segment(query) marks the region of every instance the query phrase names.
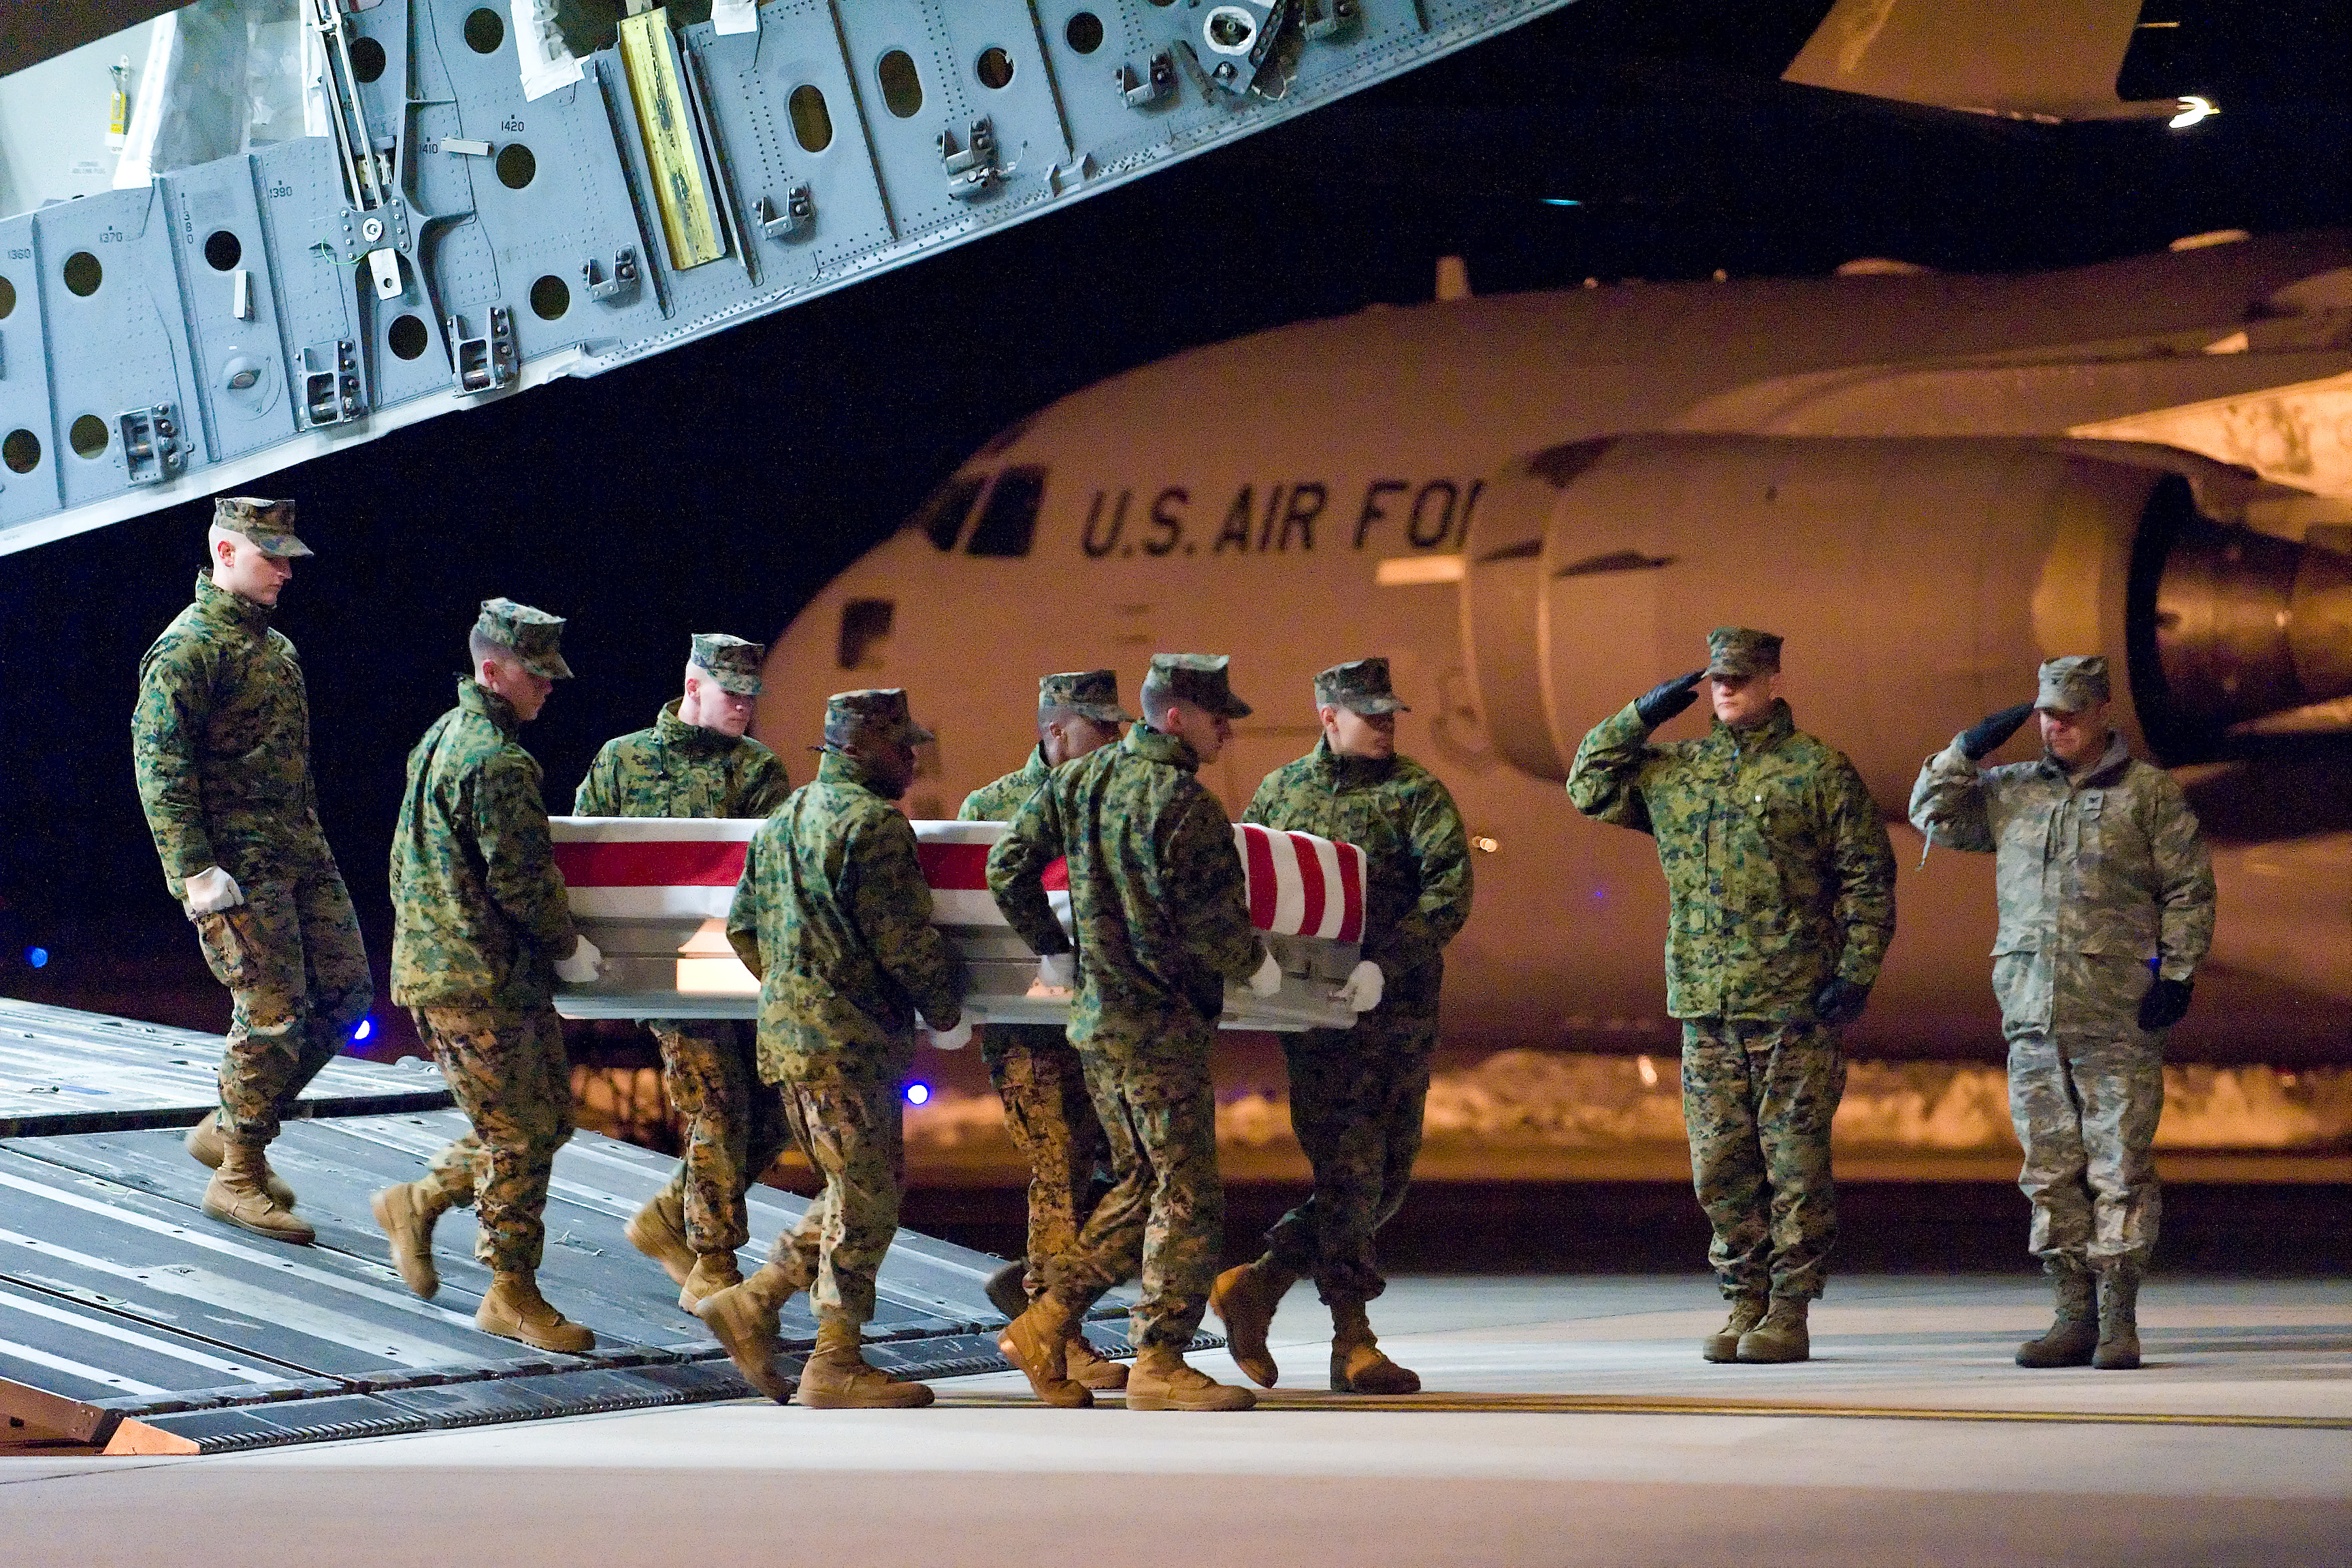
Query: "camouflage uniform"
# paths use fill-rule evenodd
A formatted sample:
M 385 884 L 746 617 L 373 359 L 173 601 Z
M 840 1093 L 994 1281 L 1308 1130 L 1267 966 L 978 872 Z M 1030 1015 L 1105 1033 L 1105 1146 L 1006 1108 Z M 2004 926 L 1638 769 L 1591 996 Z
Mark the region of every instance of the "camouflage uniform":
M 219 1070 L 222 1125 L 243 1141 L 266 1143 L 277 1136 L 281 1114 L 341 1047 L 374 1000 L 368 964 L 351 900 L 317 819 L 305 681 L 291 641 L 268 625 L 274 611 L 215 585 L 207 574 L 197 577 L 194 598 L 142 658 L 131 729 L 136 784 L 173 897 L 186 901 L 186 879 L 217 865 L 236 881 L 246 901 L 217 912 L 192 915 L 207 965 L 232 994 L 232 1018 Z M 215 516 L 275 556 L 311 553 L 290 532 L 293 503 L 223 500 Z
M 1348 1030 L 1311 1030 L 1281 1036 L 1288 1068 L 1291 1122 L 1315 1173 L 1315 1193 L 1268 1231 L 1267 1249 L 1286 1273 L 1313 1276 L 1323 1301 L 1370 1300 L 1383 1290 L 1373 1236 L 1401 1206 L 1418 1151 L 1437 1028 L 1444 950 L 1470 913 L 1472 877 L 1465 830 L 1449 791 L 1434 775 L 1410 759 L 1341 757 L 1319 739 L 1313 752 L 1267 775 L 1243 816 L 1245 821 L 1354 844 L 1369 857 L 1363 956 L 1380 964 L 1385 983 L 1381 1003 Z M 1336 667 L 1318 677 L 1316 698 L 1361 713 L 1402 710 L 1390 693 L 1385 659 Z M 1377 680 L 1360 668 L 1378 664 Z
M 731 1253 L 749 1240 L 745 1194 L 792 1139 L 779 1100 L 760 1082 L 754 1055 L 754 1030 L 741 1020 L 646 1020 L 660 1048 L 666 1093 L 686 1123 L 685 1155 L 664 1199 L 682 1211 L 688 1242 L 698 1254 Z M 678 818 L 765 817 L 782 805 L 791 788 L 783 765 L 765 745 L 749 737 L 736 737 L 679 718 L 680 699 L 665 705 L 653 726 L 605 742 L 574 795 L 578 816 Z M 757 695 L 759 645 L 707 635 L 696 637 L 694 661 L 727 689 Z
M 2157 1238 L 2161 1202 L 2150 1150 L 2162 1109 L 2164 1031 L 2138 1027 L 2138 1005 L 2156 979 L 2188 981 L 2211 943 L 2216 889 L 2197 819 L 2168 773 L 2131 757 L 2121 735 L 2112 735 L 2103 756 L 2075 777 L 2051 757 L 1980 771 L 1957 741 L 1925 763 L 1910 799 L 1910 820 L 1936 844 L 1995 855 L 2000 927 L 1993 949 L 1993 984 L 2002 1009 L 2013 1121 L 2025 1154 L 2019 1183 L 2032 1205 L 2031 1249 L 2053 1266 L 2092 1265 L 2117 1258 L 2143 1268 Z
M 1706 739 L 1654 744 L 1635 703 L 1597 725 L 1581 742 L 1566 787 L 1580 813 L 1654 835 L 1671 898 L 1665 956 L 1669 1014 L 1684 1021 L 1683 1095 L 1697 1195 L 1714 1231 L 1710 1258 L 1726 1297 L 1819 1297 L 1837 1231 L 1829 1130 L 1845 1079 L 1837 1032 L 1813 1012 L 1815 994 L 1834 976 L 1865 990 L 1874 984 L 1895 930 L 1894 861 L 1886 829 L 1857 772 L 1843 755 L 1795 728 L 1788 704 L 1777 699 L 1766 721 L 1737 731 L 1717 721 Z M 1716 663 L 1733 675 L 1778 668 L 1778 638 L 1750 632 L 1731 639 L 1723 631 Z
M 864 1323 L 874 1312 L 876 1276 L 896 1232 L 903 1176 L 902 1100 L 918 1011 L 933 1027 L 952 1028 L 961 1017 L 962 967 L 931 922 L 931 901 L 910 824 L 870 784 L 859 761 L 833 748 L 863 720 L 898 724 L 928 739 L 905 713 L 903 692 L 836 695 L 827 723 L 828 748 L 814 782 L 795 791 L 752 838 L 728 922 L 729 940 L 761 984 L 757 1063 L 762 1079 L 780 1087 L 789 1126 L 826 1184 L 795 1231 L 777 1239 L 774 1257 L 805 1280 L 819 1310 Z
M 1140 1348 L 1181 1352 L 1197 1331 L 1218 1262 L 1223 1215 L 1209 1058 L 1227 980 L 1245 980 L 1261 965 L 1265 951 L 1250 923 L 1244 873 L 1224 812 L 1194 776 L 1198 759 L 1189 743 L 1139 724 L 1123 738 L 1055 770 L 1019 809 L 987 862 L 990 889 L 1013 929 L 1040 954 L 1070 951 L 1074 943 L 1055 919 L 1038 879 L 1051 861 L 1066 854 L 1076 934 L 1076 986 L 1068 1029 L 1108 1141 L 1116 1182 L 1048 1271 L 1047 1293 L 1078 1318 L 1109 1289 L 1141 1271 L 1142 1295 L 1133 1312 L 1132 1340 Z M 1250 711 L 1226 690 L 1223 661 L 1180 655 L 1174 694 L 1240 716 Z M 1154 679 L 1173 660 L 1155 658 Z
M 542 1215 L 554 1154 L 572 1133 L 572 1096 L 560 1022 L 552 1008 L 554 961 L 571 952 L 579 938 L 551 849 L 539 764 L 516 739 L 520 721 L 512 704 L 467 678 L 458 680 L 457 706 L 436 721 L 412 752 L 390 862 L 394 917 L 393 998 L 412 1010 L 473 1131 L 434 1158 L 428 1184 L 453 1203 L 479 1202 L 478 1257 L 498 1272 L 535 1272 L 543 1247 Z M 569 675 L 553 646 L 562 621 L 499 599 L 484 606 L 484 625 L 497 625 L 536 672 Z

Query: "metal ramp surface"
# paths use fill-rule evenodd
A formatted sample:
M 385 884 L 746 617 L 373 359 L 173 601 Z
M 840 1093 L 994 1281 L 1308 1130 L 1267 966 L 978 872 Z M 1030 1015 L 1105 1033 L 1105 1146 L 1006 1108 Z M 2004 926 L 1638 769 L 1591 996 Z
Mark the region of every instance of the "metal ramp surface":
M 420 1174 L 429 1156 L 465 1129 L 452 1109 L 380 1109 L 289 1120 L 270 1157 L 319 1234 L 315 1247 L 287 1247 L 203 1216 L 199 1205 L 208 1173 L 186 1157 L 176 1131 L 209 1109 L 217 1038 L 44 1007 L 38 1047 L 52 1080 L 80 1086 L 66 1118 L 79 1130 L 0 1137 L 0 1413 L 113 1453 L 204 1452 L 742 1397 L 751 1393 L 660 1270 L 625 1241 L 622 1225 L 669 1176 L 671 1159 L 594 1134 L 578 1133 L 556 1159 L 541 1281 L 551 1300 L 597 1334 L 594 1350 L 574 1358 L 479 1333 L 472 1321 L 489 1275 L 474 1258 L 471 1212 L 448 1212 L 435 1236 L 443 1286 L 431 1302 L 415 1298 L 394 1273 L 367 1204 L 373 1190 Z M 901 1230 L 884 1266 L 867 1357 L 895 1373 L 927 1378 L 1004 1369 L 993 1341 L 1003 1321 L 982 1289 L 1000 1258 Z M 437 1072 L 349 1061 L 320 1076 L 330 1107 L 420 1093 L 446 1107 Z M 801 1217 L 805 1200 L 761 1186 L 751 1197 L 751 1229 L 759 1245 Z M 793 1371 L 814 1340 L 805 1297 L 786 1308 L 781 1337 Z M 0 1112 L 20 1128 L 25 1051 L 0 1058 Z M 0 1040 L 26 1047 L 24 1004 L 0 1004 Z M 1129 1353 L 1118 1324 L 1096 1322 L 1088 1335 L 1107 1355 Z M 189 1078 L 201 1098 L 167 1093 L 174 1058 L 204 1064 Z M 1100 1320 L 1123 1315 L 1123 1300 L 1097 1309 Z

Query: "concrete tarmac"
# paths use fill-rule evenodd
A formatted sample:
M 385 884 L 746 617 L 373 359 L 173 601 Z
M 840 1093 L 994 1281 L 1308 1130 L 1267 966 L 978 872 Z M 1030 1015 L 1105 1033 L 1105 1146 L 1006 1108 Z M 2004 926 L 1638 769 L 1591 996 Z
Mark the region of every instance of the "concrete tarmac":
M 1288 1298 L 1273 1336 L 1286 1378 L 1255 1412 L 1218 1416 L 1042 1410 L 1011 1374 L 944 1382 L 937 1408 L 906 1413 L 815 1412 L 745 1403 L 185 1459 L 0 1458 L 0 1532 L 9 1563 L 146 1564 L 456 1561 L 498 1564 L 2341 1564 L 2352 1560 L 2352 1282 L 2155 1278 L 2142 1304 L 2143 1370 L 2023 1372 L 2010 1356 L 2047 1321 L 2047 1293 L 2030 1277 L 1841 1278 L 1813 1314 L 1814 1361 L 1792 1367 L 1707 1366 L 1696 1349 L 1722 1315 L 1706 1281 L 1681 1277 L 1402 1279 L 1372 1309 L 1386 1349 L 1423 1374 L 1426 1394 L 1389 1402 L 1324 1394 L 1325 1317 L 1307 1288 Z M 1222 1352 L 1198 1364 L 1237 1379 Z

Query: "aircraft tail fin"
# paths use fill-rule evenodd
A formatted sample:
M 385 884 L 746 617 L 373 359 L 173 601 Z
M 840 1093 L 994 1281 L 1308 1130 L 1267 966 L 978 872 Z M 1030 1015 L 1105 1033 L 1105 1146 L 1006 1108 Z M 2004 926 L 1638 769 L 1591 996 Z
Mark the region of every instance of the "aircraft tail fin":
M 2175 99 L 2134 104 L 2119 99 L 2115 84 L 2138 21 L 2142 0 L 2079 0 L 2060 5 L 2035 0 L 1838 0 L 1783 75 L 1785 81 L 1934 107 L 2048 122 L 2174 115 L 2179 106 Z

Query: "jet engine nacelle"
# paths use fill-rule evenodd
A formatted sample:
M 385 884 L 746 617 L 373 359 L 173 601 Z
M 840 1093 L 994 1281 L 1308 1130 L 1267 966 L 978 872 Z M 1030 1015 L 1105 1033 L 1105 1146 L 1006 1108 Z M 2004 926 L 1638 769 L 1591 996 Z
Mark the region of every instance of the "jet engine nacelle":
M 2168 448 L 2053 441 L 1842 439 L 1646 435 L 1568 444 L 1517 463 L 1486 490 L 1466 541 L 1461 597 L 1465 651 L 1493 744 L 1513 765 L 1537 777 L 1561 780 L 1589 727 L 1650 687 L 1700 662 L 1708 628 L 1728 623 L 1769 628 L 1787 637 L 1783 689 L 1800 716 L 1853 758 L 1883 807 L 1899 814 L 1921 759 L 1985 713 L 2031 697 L 2037 661 L 2063 652 L 2106 652 L 2115 666 L 2115 721 L 2168 761 L 2186 760 L 2234 723 L 2352 692 L 2352 559 L 2213 520 L 2248 483 L 2234 471 Z

